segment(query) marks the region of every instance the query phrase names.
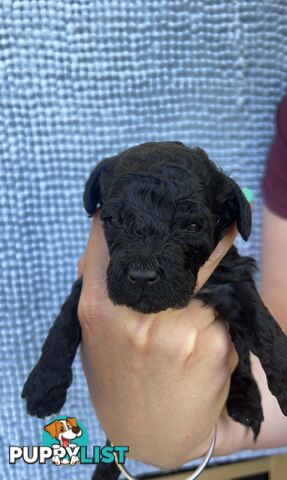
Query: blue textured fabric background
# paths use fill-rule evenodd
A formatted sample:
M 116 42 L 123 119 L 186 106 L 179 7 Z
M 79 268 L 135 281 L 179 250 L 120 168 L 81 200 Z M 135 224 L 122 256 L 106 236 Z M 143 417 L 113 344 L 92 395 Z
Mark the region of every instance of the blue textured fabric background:
M 24 380 L 38 357 L 48 330 L 75 277 L 77 259 L 85 247 L 90 222 L 83 213 L 81 200 L 84 182 L 93 166 L 103 157 L 144 141 L 178 139 L 190 145 L 199 145 L 243 186 L 251 187 L 255 194 L 253 235 L 246 245 L 239 241 L 241 251 L 260 258 L 260 235 L 262 203 L 261 183 L 266 157 L 273 133 L 275 108 L 286 87 L 287 73 L 287 6 L 285 0 L 219 0 L 215 1 L 191 0 L 2 0 L 0 6 L 0 86 L 1 212 L 0 216 L 1 262 L 1 355 L 0 372 L 1 394 L 1 454 L 0 479 L 89 479 L 92 468 L 80 465 L 70 470 L 64 467 L 17 464 L 8 465 L 8 445 L 40 445 L 43 421 L 27 417 L 20 393 Z M 74 370 L 74 379 L 63 414 L 78 417 L 88 428 L 91 444 L 103 443 L 104 437 L 92 410 L 78 358 Z M 134 473 L 156 471 L 135 461 L 127 464 Z

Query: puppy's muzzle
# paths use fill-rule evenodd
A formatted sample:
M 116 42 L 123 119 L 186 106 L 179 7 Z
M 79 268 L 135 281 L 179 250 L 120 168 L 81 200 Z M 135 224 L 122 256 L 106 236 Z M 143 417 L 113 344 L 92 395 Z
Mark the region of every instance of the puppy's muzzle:
M 144 286 L 146 285 L 150 285 L 156 283 L 159 279 L 159 275 L 157 271 L 153 270 L 134 269 L 130 269 L 128 273 L 128 278 L 131 283 L 140 285 Z

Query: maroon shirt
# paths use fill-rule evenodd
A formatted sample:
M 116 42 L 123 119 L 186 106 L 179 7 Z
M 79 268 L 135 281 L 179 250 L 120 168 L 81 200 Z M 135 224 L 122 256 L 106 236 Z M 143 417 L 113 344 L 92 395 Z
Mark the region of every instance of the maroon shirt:
M 276 132 L 267 161 L 266 170 L 263 182 L 263 192 L 266 206 L 272 211 L 282 217 L 287 218 L 287 93 L 279 105 L 276 118 Z

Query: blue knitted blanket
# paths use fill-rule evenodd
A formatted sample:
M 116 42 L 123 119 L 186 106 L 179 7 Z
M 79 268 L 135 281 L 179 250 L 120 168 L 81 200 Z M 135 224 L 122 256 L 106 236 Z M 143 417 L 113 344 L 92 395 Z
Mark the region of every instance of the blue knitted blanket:
M 20 461 L 13 465 L 8 464 L 8 445 L 36 445 L 41 443 L 42 426 L 47 422 L 27 417 L 20 393 L 24 380 L 38 357 L 43 340 L 75 278 L 77 260 L 84 248 L 89 229 L 89 221 L 83 213 L 81 200 L 84 182 L 93 166 L 101 159 L 130 146 L 147 141 L 177 139 L 192 146 L 199 145 L 242 186 L 253 188 L 255 195 L 253 234 L 248 244 L 238 241 L 241 252 L 260 258 L 261 213 L 262 209 L 261 183 L 266 158 L 274 130 L 274 112 L 286 86 L 287 72 L 287 6 L 284 0 L 32 0 L 2 0 L 0 4 L 0 181 L 1 333 L 0 382 L 1 386 L 1 424 L 0 479 L 71 479 L 83 480 L 90 477 L 92 468 L 84 465 L 73 468 L 35 465 L 27 465 Z M 74 379 L 63 413 L 80 419 L 89 431 L 91 446 L 104 442 L 104 435 L 91 406 L 78 357 L 74 370 Z M 135 474 L 155 472 L 153 467 L 130 461 L 127 466 Z

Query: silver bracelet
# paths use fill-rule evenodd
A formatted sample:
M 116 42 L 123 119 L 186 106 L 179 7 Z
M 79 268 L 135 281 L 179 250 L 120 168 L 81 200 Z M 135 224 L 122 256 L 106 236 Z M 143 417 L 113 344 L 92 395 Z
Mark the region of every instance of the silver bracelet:
M 203 471 L 207 465 L 213 453 L 216 441 L 216 426 L 215 426 L 213 435 L 211 443 L 209 448 L 204 457 L 202 462 L 191 475 L 186 478 L 185 480 L 194 480 L 198 478 Z M 120 471 L 125 475 L 126 479 L 131 480 L 137 480 L 137 478 L 133 476 L 127 471 L 123 465 L 118 462 L 117 452 L 114 452 L 115 461 Z

